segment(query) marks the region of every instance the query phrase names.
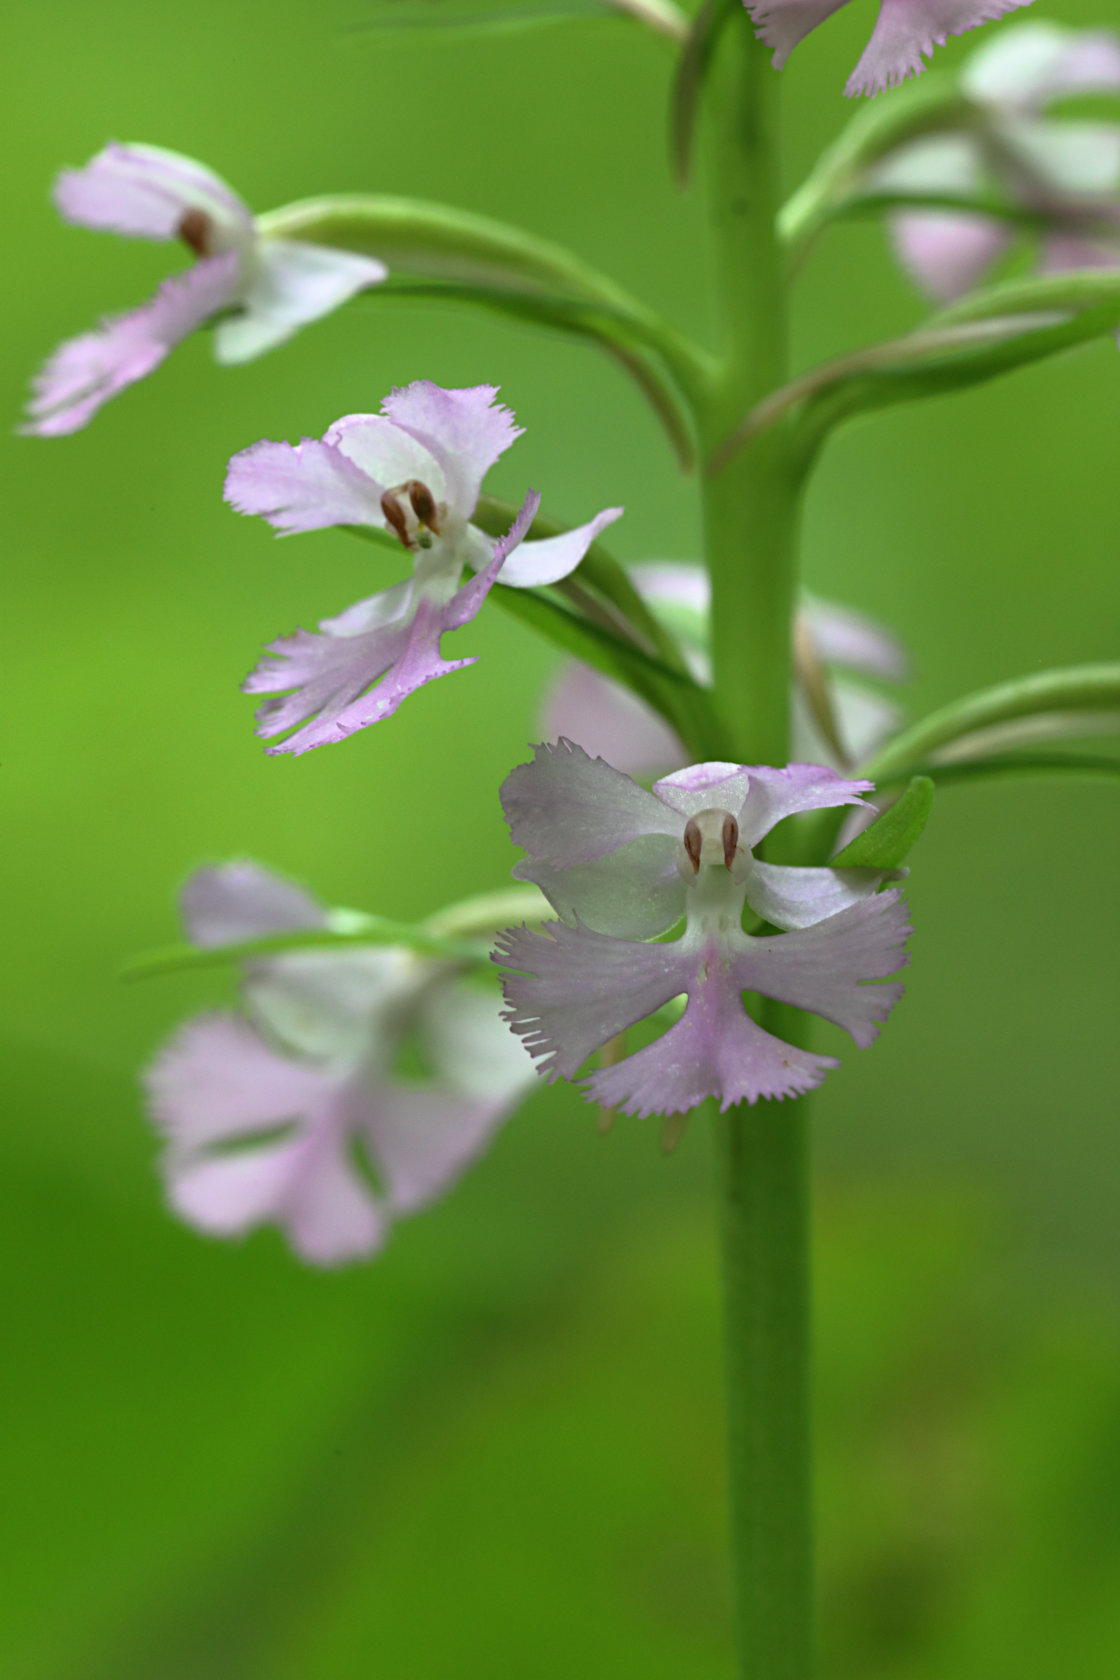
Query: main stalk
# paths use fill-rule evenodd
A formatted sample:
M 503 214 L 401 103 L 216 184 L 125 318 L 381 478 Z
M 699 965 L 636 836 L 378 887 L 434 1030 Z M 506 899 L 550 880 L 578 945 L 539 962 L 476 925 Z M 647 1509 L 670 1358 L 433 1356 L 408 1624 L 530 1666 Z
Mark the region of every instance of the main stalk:
M 810 1680 L 814 1665 L 810 1458 L 808 1161 L 806 1112 L 803 1100 L 736 1108 L 716 1119 L 722 1215 L 731 1518 L 740 1680 Z M 722 374 L 702 422 L 702 445 L 708 457 L 754 404 L 787 379 L 786 280 L 775 227 L 779 198 L 776 107 L 779 81 L 737 0 L 714 0 L 728 7 L 709 90 L 710 216 L 723 352 Z M 712 583 L 711 633 L 715 697 L 739 761 L 783 765 L 790 757 L 789 722 L 799 486 L 780 432 L 758 437 L 716 474 L 705 474 L 703 492 L 706 555 Z M 787 1040 L 799 1030 L 782 1006 L 766 1005 L 762 1023 Z

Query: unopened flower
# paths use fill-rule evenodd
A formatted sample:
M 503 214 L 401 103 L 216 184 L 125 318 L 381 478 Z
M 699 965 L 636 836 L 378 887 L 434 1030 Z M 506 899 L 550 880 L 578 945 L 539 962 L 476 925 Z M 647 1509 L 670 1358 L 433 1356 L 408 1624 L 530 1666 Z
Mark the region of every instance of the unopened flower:
M 841 769 L 868 758 L 899 727 L 900 710 L 893 702 L 845 673 L 895 683 L 905 679 L 908 658 L 897 639 L 876 621 L 839 604 L 806 595 L 797 614 L 792 727 L 795 756 Z M 546 738 L 565 737 L 636 777 L 662 773 L 687 765 L 687 750 L 670 726 L 636 695 L 580 661 L 566 662 L 546 697 L 542 722 Z M 675 634 L 695 680 L 710 683 L 709 629 L 710 581 L 705 568 L 688 562 L 649 562 L 630 567 L 630 578 L 650 607 Z M 809 690 L 814 677 L 821 683 L 842 756 L 822 731 Z
M 446 662 L 440 654 L 441 634 L 473 620 L 494 582 L 519 588 L 554 583 L 572 573 L 600 531 L 621 515 L 622 508 L 606 509 L 582 527 L 540 541 L 524 541 L 540 500 L 531 492 L 511 532 L 497 543 L 471 522 L 486 471 L 521 433 L 509 409 L 495 402 L 495 386 L 447 389 L 419 380 L 388 395 L 379 414 L 350 415 L 336 422 L 321 440 L 305 439 L 299 444 L 264 441 L 234 456 L 230 463 L 224 494 L 239 512 L 262 515 L 283 534 L 335 525 L 369 525 L 394 534 L 413 563 L 412 576 L 320 623 L 318 634 L 301 630 L 270 645 L 267 657 L 245 682 L 247 692 L 287 695 L 265 703 L 258 714 L 258 731 L 265 739 L 296 731 L 267 750 L 298 753 L 344 737 L 392 714 L 406 697 L 425 683 L 475 662 L 471 656 Z M 464 567 L 474 574 L 461 585 Z
M 968 199 L 987 192 L 1035 218 L 1038 269 L 1044 273 L 1120 265 L 1120 124 L 1043 115 L 1050 102 L 1080 94 L 1120 94 L 1120 39 L 1108 32 L 1067 30 L 1051 23 L 1029 23 L 1001 34 L 975 51 L 960 74 L 961 87 L 983 114 L 984 121 L 965 132 L 929 136 L 902 147 L 870 172 L 866 185 L 873 191 Z M 978 285 L 1023 234 L 1013 222 L 970 210 L 937 209 L 895 211 L 888 224 L 899 262 L 922 291 L 934 301 L 949 303 Z
M 816 1013 L 844 1028 L 861 1048 L 870 1044 L 904 988 L 898 981 L 874 985 L 906 964 L 907 914 L 896 889 L 879 890 L 886 876 L 881 870 L 783 867 L 757 859 L 752 850 L 784 816 L 860 802 L 870 782 L 846 780 L 829 768 L 795 763 L 784 769 L 717 763 L 695 765 L 644 789 L 610 765 L 563 741 L 541 748 L 506 780 L 501 795 L 514 840 L 530 854 L 514 873 L 539 885 L 562 918 L 535 934 L 524 927 L 502 934 L 496 959 L 509 971 L 504 983 L 510 1023 L 549 1077 L 574 1077 L 592 1052 L 685 993 L 684 1014 L 649 1046 L 593 1074 L 585 1084 L 590 1100 L 637 1115 L 682 1113 L 714 1094 L 722 1106 L 802 1094 L 838 1063 L 782 1042 L 749 1018 L 741 997 L 746 990 Z M 742 929 L 745 906 L 770 925 L 793 931 L 757 938 Z M 658 940 L 684 915 L 686 929 L 676 941 Z
M 880 0 L 879 12 L 871 37 L 843 91 L 848 95 L 874 94 L 925 71 L 924 60 L 948 39 L 999 18 L 1032 0 Z M 762 41 L 773 49 L 774 68 L 782 69 L 792 50 L 813 30 L 844 5 L 847 0 L 744 0 Z
M 372 1253 L 384 1243 L 393 1219 L 415 1212 L 444 1192 L 488 1143 L 532 1077 L 528 1059 L 501 1021 L 494 991 L 467 985 L 453 964 L 394 947 L 356 947 L 288 953 L 245 963 L 241 1011 L 204 1014 L 185 1024 L 156 1057 L 145 1078 L 151 1116 L 165 1140 L 162 1171 L 171 1205 L 188 1223 L 211 1235 L 233 1238 L 263 1223 L 280 1226 L 302 1259 L 329 1266 Z M 195 943 L 218 946 L 268 934 L 329 926 L 329 914 L 305 891 L 250 863 L 196 871 L 183 892 L 182 915 Z M 405 1043 L 417 1046 L 430 1071 L 424 1079 L 399 1075 L 395 1065 Z
M 242 363 L 283 342 L 302 326 L 334 310 L 357 292 L 386 278 L 387 268 L 374 258 L 299 241 L 262 236 L 249 208 L 220 177 L 195 160 L 153 146 L 111 143 L 82 169 L 64 171 L 55 183 L 54 201 L 65 219 L 83 226 L 151 240 L 182 240 L 198 258 L 192 268 L 165 281 L 149 301 L 129 313 L 104 321 L 98 329 L 63 343 L 36 377 L 26 431 L 41 436 L 61 435 L 82 428 L 108 399 L 157 368 L 173 347 L 204 323 L 214 320 L 214 353 L 221 364 Z

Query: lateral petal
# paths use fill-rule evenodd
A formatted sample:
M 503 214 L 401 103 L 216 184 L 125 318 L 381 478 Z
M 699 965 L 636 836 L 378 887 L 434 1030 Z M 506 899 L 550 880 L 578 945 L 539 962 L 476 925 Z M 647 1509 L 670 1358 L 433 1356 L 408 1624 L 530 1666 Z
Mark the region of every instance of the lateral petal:
M 539 1071 L 549 1078 L 574 1076 L 589 1055 L 617 1034 L 647 1016 L 686 989 L 696 964 L 680 944 L 645 944 L 610 938 L 584 928 L 572 929 L 560 922 L 546 924 L 542 934 L 524 928 L 506 930 L 497 940 L 494 960 L 512 971 L 503 977 L 503 989 L 509 1008 L 505 1015 L 532 1057 L 544 1057 Z
M 603 510 L 587 523 L 551 538 L 522 541 L 515 555 L 503 566 L 499 579 L 503 585 L 521 588 L 541 586 L 557 582 L 570 575 L 580 563 L 599 534 L 622 515 L 624 510 L 620 507 Z
M 229 462 L 224 488 L 224 499 L 239 513 L 262 516 L 282 535 L 345 524 L 367 524 L 385 528 L 380 502 L 381 488 L 331 443 L 305 437 L 298 445 L 263 440 L 234 455 Z
M 237 286 L 238 256 L 231 251 L 198 261 L 193 267 L 164 281 L 150 300 L 130 313 L 105 320 L 97 330 L 64 342 L 35 377 L 24 433 L 41 436 L 65 435 L 83 427 L 108 400 L 155 369 L 178 343 L 227 304 Z
M 806 929 L 765 939 L 747 939 L 744 950 L 734 958 L 732 977 L 742 990 L 751 990 L 829 1019 L 849 1033 L 858 1046 L 864 1049 L 877 1037 L 880 1025 L 905 990 L 900 981 L 884 985 L 864 984 L 897 972 L 910 961 L 904 946 L 910 931 L 906 908 L 897 890 L 888 889 Z

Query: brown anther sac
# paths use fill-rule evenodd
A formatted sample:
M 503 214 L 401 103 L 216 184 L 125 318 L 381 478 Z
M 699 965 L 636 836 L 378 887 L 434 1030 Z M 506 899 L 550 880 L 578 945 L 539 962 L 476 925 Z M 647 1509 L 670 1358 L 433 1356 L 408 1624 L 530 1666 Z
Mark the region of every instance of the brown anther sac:
M 702 835 L 697 823 L 690 818 L 685 827 L 683 842 L 685 850 L 693 868 L 694 873 L 699 873 L 702 848 Z
M 420 523 L 439 535 L 439 518 L 435 501 L 428 487 L 420 481 L 410 480 L 405 487 L 417 518 Z
M 732 869 L 734 863 L 739 841 L 739 827 L 735 818 L 728 813 L 724 818 L 722 828 L 722 843 L 725 866 L 728 870 Z
M 392 491 L 386 491 L 381 498 L 381 510 L 387 522 L 405 548 L 411 550 L 412 546 L 409 537 L 405 513 Z
M 191 208 L 184 212 L 179 222 L 177 230 L 180 238 L 201 258 L 209 254 L 212 225 L 210 217 L 201 209 Z

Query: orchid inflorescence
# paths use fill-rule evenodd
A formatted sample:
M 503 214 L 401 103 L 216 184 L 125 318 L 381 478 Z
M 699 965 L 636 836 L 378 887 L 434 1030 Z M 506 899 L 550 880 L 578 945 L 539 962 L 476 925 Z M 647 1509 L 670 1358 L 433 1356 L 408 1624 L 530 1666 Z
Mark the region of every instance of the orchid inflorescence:
M 813 464 L 839 424 L 877 409 L 971 386 L 1120 329 L 1120 126 L 1067 109 L 1081 95 L 1120 95 L 1120 39 L 1039 22 L 1004 24 L 963 63 L 863 107 L 784 206 L 776 198 L 774 68 L 845 0 L 707 0 L 689 17 L 674 0 L 581 0 L 571 14 L 645 25 L 678 53 L 672 124 L 677 167 L 687 181 L 697 110 L 707 103 L 712 170 L 710 242 L 722 318 L 715 352 L 560 246 L 474 214 L 403 198 L 353 194 L 302 201 L 258 216 L 206 165 L 151 145 L 112 144 L 55 184 L 58 211 L 79 226 L 180 245 L 194 259 L 142 305 L 62 344 L 37 375 L 24 431 L 44 438 L 74 432 L 202 327 L 225 366 L 255 358 L 361 293 L 470 302 L 598 346 L 634 379 L 684 466 L 697 466 L 705 553 L 623 567 L 602 544 L 621 506 L 565 527 L 527 484 L 513 505 L 485 493 L 485 475 L 522 433 L 493 383 L 446 389 L 410 369 L 383 369 L 357 400 L 400 378 L 376 411 L 343 414 L 321 437 L 251 443 L 228 462 L 226 502 L 287 536 L 336 527 L 364 539 L 374 590 L 308 629 L 278 626 L 242 687 L 262 699 L 255 724 L 269 754 L 303 755 L 385 722 L 419 689 L 476 662 L 441 645 L 494 601 L 564 653 L 539 707 L 541 741 L 496 790 L 521 857 L 508 884 L 408 923 L 324 906 L 304 888 L 250 861 L 197 868 L 181 892 L 186 944 L 136 963 L 137 973 L 219 962 L 239 976 L 239 1007 L 189 1020 L 157 1054 L 144 1077 L 169 1205 L 200 1232 L 229 1239 L 271 1223 L 303 1261 L 332 1267 L 378 1251 L 394 1222 L 439 1198 L 496 1135 L 540 1076 L 577 1082 L 601 1116 L 661 1117 L 668 1149 L 701 1103 L 714 1115 L 723 1208 L 731 1457 L 742 1673 L 807 1680 L 812 1671 L 807 1446 L 807 1203 L 802 1100 L 839 1062 L 809 1042 L 818 1018 L 867 1049 L 902 996 L 910 927 L 902 884 L 937 785 L 990 776 L 1118 767 L 1076 749 L 1076 739 L 1120 728 L 1120 664 L 1038 671 L 955 700 L 910 723 L 901 699 L 907 652 L 874 617 L 799 588 L 799 512 Z M 902 268 L 939 310 L 906 333 L 790 377 L 784 322 L 788 286 L 833 221 L 878 214 Z M 920 76 L 934 47 L 1030 0 L 884 0 L 846 92 L 870 95 Z
M 256 719 L 269 753 L 302 754 L 389 718 L 417 688 L 475 662 L 442 656 L 441 637 L 473 621 L 495 587 L 521 595 L 537 629 L 562 625 L 569 658 L 542 704 L 543 744 L 500 790 L 513 839 L 527 854 L 513 874 L 534 887 L 530 920 L 495 935 L 505 1009 L 484 964 L 401 943 L 284 949 L 334 924 L 309 894 L 248 863 L 199 870 L 184 889 L 184 922 L 193 946 L 227 950 L 242 965 L 244 1012 L 190 1022 L 157 1058 L 146 1079 L 173 1207 L 203 1231 L 228 1236 L 272 1220 L 306 1260 L 332 1264 L 378 1248 L 392 1217 L 429 1201 L 478 1153 L 539 1072 L 583 1081 L 593 1102 L 639 1115 L 681 1115 L 711 1096 L 724 1108 L 805 1093 L 837 1062 L 767 1031 L 746 993 L 829 1019 L 866 1047 L 900 996 L 908 924 L 898 885 L 902 849 L 856 837 L 898 793 L 854 772 L 879 760 L 898 771 L 902 708 L 878 686 L 905 678 L 906 653 L 885 628 L 851 609 L 805 596 L 785 629 L 790 763 L 783 768 L 728 760 L 725 743 L 753 739 L 750 716 L 729 716 L 710 635 L 719 568 L 685 561 L 617 567 L 598 540 L 624 510 L 609 507 L 574 529 L 542 524 L 535 490 L 503 513 L 483 495 L 484 474 L 521 433 L 493 385 L 447 390 L 421 377 L 391 391 L 377 412 L 344 415 L 320 438 L 251 444 L 228 463 L 226 501 L 286 535 L 336 526 L 370 537 L 375 569 L 394 552 L 406 575 L 319 623 L 275 639 L 242 686 L 265 697 Z M 431 269 L 451 297 L 486 258 L 510 304 L 627 353 L 664 419 L 666 371 L 702 440 L 718 383 L 710 358 L 659 322 L 584 265 L 496 225 L 394 200 L 345 201 L 347 236 L 327 199 L 258 217 L 205 165 L 154 146 L 113 144 L 56 183 L 55 202 L 67 221 L 132 237 L 184 243 L 196 260 L 138 308 L 62 345 L 37 377 L 26 430 L 46 437 L 74 431 L 198 327 L 210 326 L 219 363 L 256 357 L 365 289 L 393 283 L 394 250 L 409 245 L 405 271 L 425 274 L 424 232 L 439 231 Z M 853 130 L 777 220 L 795 244 L 853 206 L 879 201 L 902 265 L 935 301 L 966 299 L 1024 233 L 1038 237 L 1041 274 L 1120 266 L 1120 126 L 1045 115 L 1050 101 L 1082 93 L 1120 93 L 1120 40 L 1039 22 L 1002 31 L 922 106 Z M 1022 1 L 887 0 L 846 91 L 871 93 L 921 73 L 933 45 L 1011 10 Z M 703 29 L 706 53 L 736 23 L 730 6 L 707 6 L 693 26 L 666 0 L 628 2 L 618 9 L 693 50 Z M 775 67 L 838 6 L 746 2 Z M 1000 316 L 972 310 L 974 355 L 1029 334 L 1027 299 Z M 905 765 L 930 772 L 991 749 L 989 731 L 956 730 Z M 435 1074 L 427 1085 L 393 1079 L 401 1035 L 435 1030 Z M 828 378 L 771 403 L 810 433 Z M 997 746 L 1031 739 L 1030 713 L 995 722 Z M 1050 734 L 1075 733 L 1087 709 L 1076 705 L 1049 711 Z M 781 864 L 761 854 L 776 825 L 795 835 Z M 649 1020 L 660 1035 L 625 1055 L 624 1035 Z M 352 1166 L 355 1139 L 371 1158 L 377 1189 Z M 919 381 L 926 351 L 919 329 L 909 358 Z M 962 326 L 955 354 L 967 377 L 970 343 Z M 594 313 L 610 299 L 620 333 Z M 268 954 L 241 953 L 267 935 Z

